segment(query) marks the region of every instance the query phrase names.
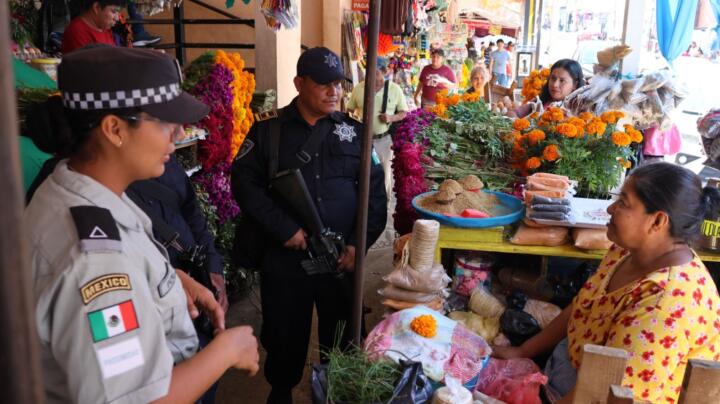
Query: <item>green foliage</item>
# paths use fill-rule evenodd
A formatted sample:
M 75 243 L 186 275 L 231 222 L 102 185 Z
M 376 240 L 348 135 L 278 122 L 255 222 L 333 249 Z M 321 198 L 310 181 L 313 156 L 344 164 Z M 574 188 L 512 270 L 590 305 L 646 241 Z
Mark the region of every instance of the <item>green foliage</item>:
M 215 64 L 215 52 L 210 51 L 203 54 L 193 61 L 188 67 L 184 69 L 184 79 L 182 86 L 184 91 L 189 91 L 194 88 L 201 79 L 207 75 Z
M 392 398 L 394 386 L 401 373 L 397 365 L 387 360 L 371 361 L 367 353 L 354 346 L 344 350 L 335 347 L 326 354 L 329 361 L 327 370 L 328 390 L 328 399 L 333 402 L 356 403 L 364 403 L 387 402 Z
M 437 119 L 419 134 L 420 140 L 428 149 L 427 153 L 432 161 L 424 161 L 427 179 L 437 182 L 450 178 L 458 179 L 471 174 L 479 176 L 485 183 L 488 189 L 502 189 L 514 181 L 515 177 L 510 169 L 504 162 L 510 146 L 503 141 L 503 137 L 512 127 L 509 119 L 491 112 L 483 101 L 475 102 L 461 102 L 447 108 L 449 119 Z

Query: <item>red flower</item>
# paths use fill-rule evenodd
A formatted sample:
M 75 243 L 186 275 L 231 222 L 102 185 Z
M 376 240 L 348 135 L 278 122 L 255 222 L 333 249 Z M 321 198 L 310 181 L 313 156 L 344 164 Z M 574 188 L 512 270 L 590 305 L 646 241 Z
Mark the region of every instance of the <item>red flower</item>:
M 630 334 L 626 334 L 623 340 L 623 344 L 629 346 L 632 344 L 632 341 L 630 337 Z
M 680 277 L 686 280 L 686 281 L 690 281 L 690 279 L 687 273 L 683 272 L 680 272 L 679 277 Z
M 672 346 L 675 342 L 676 341 L 676 337 L 665 336 L 664 338 L 659 341 L 661 344 L 662 345 L 667 349 L 671 348 Z
M 669 317 L 665 319 L 665 325 L 669 327 L 671 327 L 674 325 L 675 319 L 673 317 Z
M 645 382 L 647 382 L 651 381 L 651 380 L 654 375 L 655 371 L 653 370 L 643 369 L 638 375 L 638 377 Z
M 705 316 L 700 316 L 698 319 L 699 324 L 707 324 L 707 320 L 703 317 Z
M 662 361 L 662 365 L 665 367 L 667 367 L 669 363 L 669 356 L 665 356 L 663 360 Z
M 623 325 L 623 326 L 627 327 L 631 326 L 633 322 L 636 318 L 636 316 L 628 316 L 622 319 L 621 322 Z
M 707 341 L 707 335 L 704 335 L 695 340 L 695 344 L 701 346 Z
M 699 306 L 702 298 L 702 293 L 698 287 L 693 293 L 693 298 Z
M 697 283 L 701 285 L 705 285 L 706 283 L 706 278 L 704 277 L 700 277 L 702 278 L 698 279 Z
M 649 396 L 649 390 L 647 389 L 645 389 L 642 393 L 641 395 L 643 399 L 647 399 Z
M 678 319 L 682 317 L 684 312 L 685 308 L 681 308 L 671 313 L 671 316 Z

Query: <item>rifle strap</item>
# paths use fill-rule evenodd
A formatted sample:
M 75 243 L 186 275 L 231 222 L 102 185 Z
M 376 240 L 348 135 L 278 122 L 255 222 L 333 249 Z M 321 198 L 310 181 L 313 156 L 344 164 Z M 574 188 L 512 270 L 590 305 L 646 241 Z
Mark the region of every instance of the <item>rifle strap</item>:
M 269 121 L 270 147 L 270 155 L 268 161 L 268 178 L 271 179 L 277 175 L 279 166 L 279 155 L 280 139 L 282 128 L 284 110 L 278 110 L 278 117 Z M 315 125 L 310 136 L 295 155 L 300 162 L 289 168 L 291 169 L 295 168 L 299 169 L 310 162 L 313 156 L 318 150 L 326 136 L 326 132 L 319 125 Z
M 143 199 L 138 190 L 130 187 L 126 191 L 126 195 L 150 218 L 154 232 L 155 232 L 160 240 L 159 241 L 167 248 L 171 247 L 181 253 L 190 250 L 189 246 L 184 245 L 177 231 L 157 214 Z

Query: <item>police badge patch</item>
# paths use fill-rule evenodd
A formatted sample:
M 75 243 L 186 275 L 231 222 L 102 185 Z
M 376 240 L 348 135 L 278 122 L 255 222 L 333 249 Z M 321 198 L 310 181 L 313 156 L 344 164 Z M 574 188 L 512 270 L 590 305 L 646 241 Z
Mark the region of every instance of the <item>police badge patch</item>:
M 340 124 L 335 124 L 335 129 L 333 133 L 337 135 L 340 141 L 352 142 L 356 135 L 354 127 L 344 122 Z

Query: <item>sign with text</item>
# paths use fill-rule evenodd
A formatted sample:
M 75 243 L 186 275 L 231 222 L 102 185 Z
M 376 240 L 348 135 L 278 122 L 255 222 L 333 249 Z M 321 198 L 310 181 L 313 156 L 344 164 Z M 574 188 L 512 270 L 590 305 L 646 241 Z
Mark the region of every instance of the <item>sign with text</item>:
M 369 0 L 352 0 L 352 10 L 355 11 L 369 11 Z

